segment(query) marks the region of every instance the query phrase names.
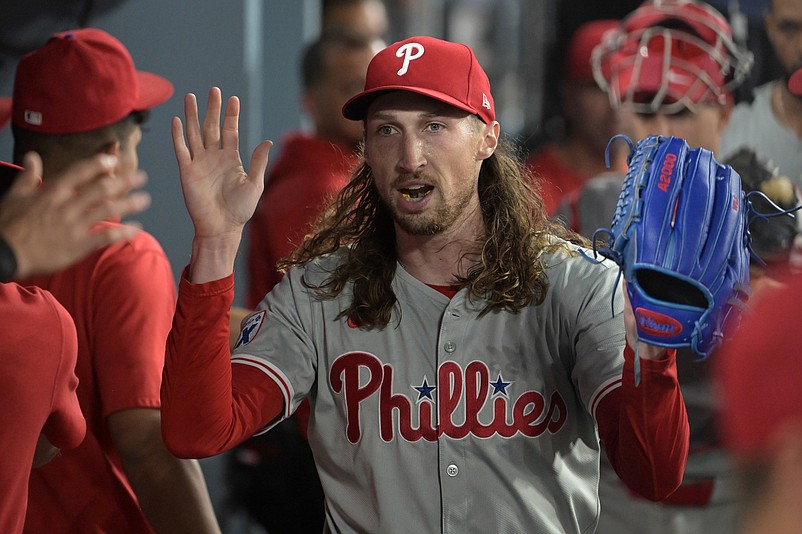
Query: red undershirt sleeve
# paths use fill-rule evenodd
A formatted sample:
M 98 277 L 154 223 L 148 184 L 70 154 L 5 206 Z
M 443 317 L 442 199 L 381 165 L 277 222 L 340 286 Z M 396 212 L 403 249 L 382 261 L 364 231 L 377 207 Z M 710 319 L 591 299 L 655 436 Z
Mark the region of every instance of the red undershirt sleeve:
M 634 353 L 627 344 L 624 352 L 625 360 L 621 386 L 600 400 L 596 414 L 600 437 L 612 466 L 627 486 L 645 498 L 655 501 L 662 500 L 673 492 L 681 484 L 689 447 L 689 428 L 686 410 L 677 379 L 676 350 L 668 350 L 665 358 L 661 360 L 651 360 L 641 359 L 641 381 L 637 387 L 634 381 Z
M 185 270 L 180 282 L 178 300 L 172 328 L 167 341 L 166 356 L 161 389 L 162 434 L 169 450 L 180 458 L 200 458 L 218 454 L 235 446 L 266 426 L 283 412 L 283 397 L 277 385 L 258 370 L 239 365 L 232 369 L 229 346 L 229 314 L 234 292 L 234 276 L 202 284 L 192 284 L 187 280 Z

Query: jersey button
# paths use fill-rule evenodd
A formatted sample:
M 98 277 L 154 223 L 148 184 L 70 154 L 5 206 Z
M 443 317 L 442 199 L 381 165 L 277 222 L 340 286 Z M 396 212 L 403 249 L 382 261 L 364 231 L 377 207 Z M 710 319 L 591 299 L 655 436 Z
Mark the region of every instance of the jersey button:
M 445 351 L 449 353 L 453 353 L 456 349 L 456 344 L 452 342 L 448 341 L 444 346 Z
M 447 467 L 446 471 L 448 475 L 448 476 L 453 477 L 457 476 L 459 470 L 457 466 L 453 464 L 451 464 Z

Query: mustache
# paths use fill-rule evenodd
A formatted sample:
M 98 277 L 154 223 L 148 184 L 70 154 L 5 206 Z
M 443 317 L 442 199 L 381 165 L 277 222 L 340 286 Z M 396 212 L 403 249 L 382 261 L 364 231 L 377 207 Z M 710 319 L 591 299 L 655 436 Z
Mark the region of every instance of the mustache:
M 393 181 L 393 186 L 412 180 L 417 181 L 421 181 L 429 184 L 433 184 L 434 180 L 425 172 L 421 171 L 416 171 L 411 173 L 404 173 L 397 176 Z

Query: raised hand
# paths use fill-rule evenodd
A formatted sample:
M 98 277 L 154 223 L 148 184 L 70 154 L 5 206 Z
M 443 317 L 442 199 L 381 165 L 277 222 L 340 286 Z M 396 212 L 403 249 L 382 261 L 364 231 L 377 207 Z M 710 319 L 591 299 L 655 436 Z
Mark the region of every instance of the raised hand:
M 31 152 L 24 157 L 23 169 L 0 203 L 0 233 L 15 253 L 17 264 L 16 278 L 22 278 L 30 275 L 55 271 L 68 266 L 94 250 L 133 237 L 140 229 L 134 224 L 96 226 L 98 222 L 113 219 L 140 212 L 150 206 L 150 196 L 143 191 L 129 192 L 145 184 L 145 173 L 139 172 L 131 176 L 115 176 L 111 174 L 117 158 L 103 154 L 78 162 L 41 187 L 42 162 L 38 154 Z
M 221 127 L 220 120 L 222 97 L 219 87 L 210 89 L 206 113 L 202 127 L 199 122 L 198 107 L 195 94 L 185 95 L 186 143 L 180 118 L 174 117 L 172 124 L 172 134 L 186 205 L 195 227 L 196 237 L 213 237 L 240 231 L 253 214 L 264 187 L 264 175 L 272 142 L 264 141 L 253 152 L 249 174 L 244 171 L 239 152 L 238 122 L 240 110 L 239 98 L 233 96 L 228 99 Z
M 219 88 L 213 87 L 209 93 L 206 114 L 201 128 L 196 97 L 192 94 L 185 95 L 186 141 L 180 118 L 174 117 L 172 123 L 172 136 L 185 202 L 195 229 L 190 279 L 196 283 L 224 277 L 231 273 L 244 226 L 253 214 L 264 187 L 264 178 L 271 141 L 262 141 L 252 153 L 249 174 L 244 171 L 239 152 L 238 122 L 240 109 L 239 98 L 232 96 L 227 101 L 221 129 L 220 122 L 222 96 Z

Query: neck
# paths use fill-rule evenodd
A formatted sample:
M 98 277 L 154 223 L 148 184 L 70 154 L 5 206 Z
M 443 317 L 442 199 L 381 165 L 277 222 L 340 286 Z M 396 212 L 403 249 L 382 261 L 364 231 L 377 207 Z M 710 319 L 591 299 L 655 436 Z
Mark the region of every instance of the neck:
M 407 272 L 422 282 L 431 285 L 452 285 L 457 283 L 457 276 L 465 277 L 472 266 L 478 262 L 478 256 L 481 246 L 481 237 L 484 233 L 483 228 L 472 227 L 470 232 L 465 226 L 459 232 L 451 231 L 432 236 L 411 235 L 396 227 L 396 247 L 398 260 Z
M 797 134 L 797 136 L 802 138 L 802 99 L 790 93 L 786 85 L 782 80 L 775 84 L 772 96 L 772 105 L 775 116 L 779 122 Z

